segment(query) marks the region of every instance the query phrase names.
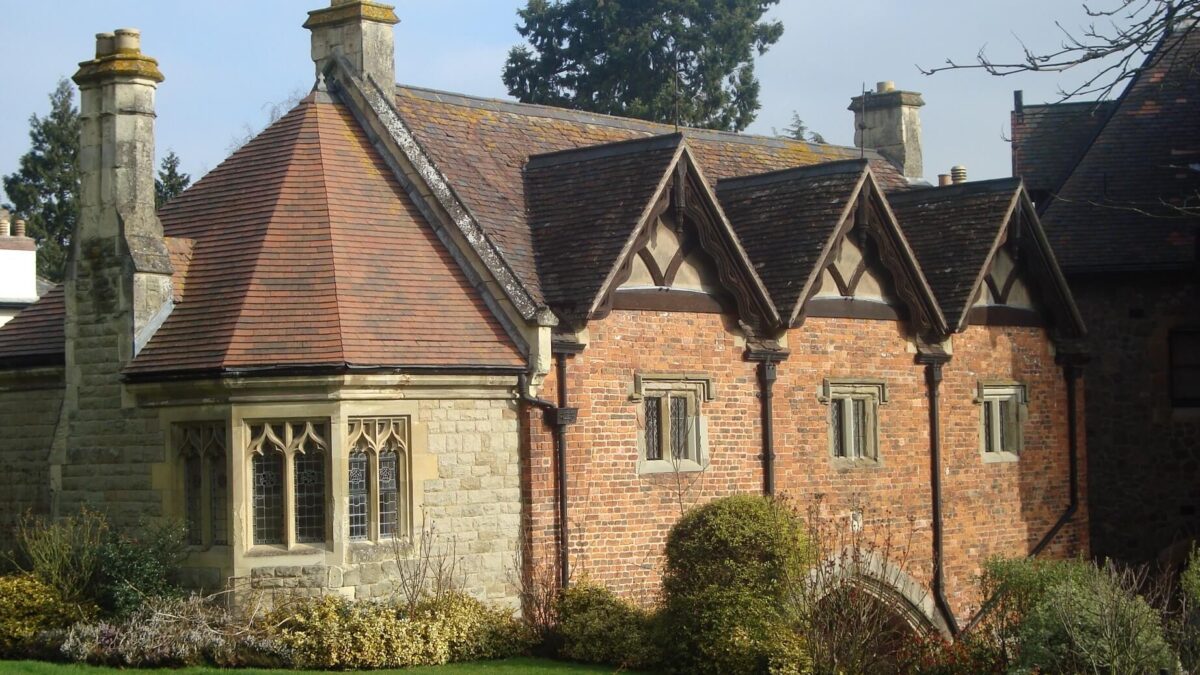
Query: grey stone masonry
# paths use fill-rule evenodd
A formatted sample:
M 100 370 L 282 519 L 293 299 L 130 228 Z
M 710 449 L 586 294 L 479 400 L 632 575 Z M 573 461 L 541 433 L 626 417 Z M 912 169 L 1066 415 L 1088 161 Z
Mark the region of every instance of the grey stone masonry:
M 0 427 L 5 431 L 0 436 L 0 520 L 0 551 L 11 550 L 13 528 L 23 513 L 30 512 L 36 515 L 49 514 L 52 479 L 49 462 L 63 398 L 61 367 L 38 370 L 25 370 L 0 374 Z
M 98 34 L 96 58 L 82 63 L 74 78 L 81 91 L 80 218 L 72 242 L 66 281 L 65 395 L 61 423 L 65 429 L 65 445 L 50 461 L 61 469 L 61 489 L 55 506 L 59 514 L 74 512 L 81 503 L 100 503 L 118 525 L 131 525 L 144 516 L 161 515 L 161 496 L 152 483 L 152 465 L 163 461 L 163 441 L 155 412 L 139 409 L 121 381 L 121 370 L 134 355 L 138 332 L 149 326 L 156 315 L 168 308 L 171 296 L 171 268 L 154 202 L 154 102 L 156 85 L 163 79 L 154 60 L 140 53 L 140 34 L 134 29 Z
M 304 27 L 311 30 L 311 51 L 318 78 L 324 72 L 330 60 L 338 56 L 343 57 L 356 72 L 372 78 L 379 86 L 389 89 L 395 84 L 393 25 L 399 23 L 392 6 L 361 0 L 333 0 L 330 7 L 310 12 Z
M 875 149 L 898 167 L 907 179 L 921 179 L 923 175 L 923 165 L 919 108 L 925 104 L 919 93 L 895 90 L 891 82 L 879 82 L 875 92 L 868 92 L 853 98 L 849 107 L 855 116 L 854 146 Z

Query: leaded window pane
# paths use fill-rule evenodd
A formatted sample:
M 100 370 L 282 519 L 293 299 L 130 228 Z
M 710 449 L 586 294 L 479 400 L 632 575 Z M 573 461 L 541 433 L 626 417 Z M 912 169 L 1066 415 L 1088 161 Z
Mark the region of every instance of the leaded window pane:
M 184 464 L 184 479 L 186 516 L 186 535 L 188 544 L 199 545 L 203 543 L 202 475 L 203 461 L 201 457 L 194 455 L 186 457 Z
M 661 397 L 645 397 L 645 443 L 647 460 L 663 460 L 661 430 Z
M 210 511 L 212 534 L 212 544 L 217 545 L 228 545 L 228 482 L 226 462 L 224 456 L 210 457 Z
M 835 457 L 847 457 L 847 452 L 845 438 L 845 431 L 843 418 L 844 414 L 843 408 L 846 403 L 845 399 L 835 399 L 830 407 L 831 413 L 831 429 L 834 452 Z
M 253 463 L 254 513 L 254 544 L 284 544 L 283 524 L 284 520 L 284 485 L 284 458 L 281 454 L 273 452 L 255 456 Z
M 1013 414 L 1013 408 L 1011 399 L 1002 399 L 997 402 L 999 419 L 999 449 L 1006 452 L 1011 452 L 1015 450 L 1011 438 L 1015 421 L 1015 417 Z
M 369 458 L 365 453 L 358 452 L 350 454 L 349 467 L 349 535 L 352 540 L 363 540 L 369 537 L 368 523 L 368 506 Z
M 985 452 L 995 452 L 993 409 L 995 402 L 988 401 L 982 406 L 983 424 L 984 448 Z
M 297 454 L 294 459 L 295 489 L 295 509 L 296 541 L 302 543 L 316 543 L 325 541 L 325 500 L 324 453 L 311 450 L 303 454 Z
M 853 437 L 851 447 L 851 456 L 855 458 L 860 458 L 866 456 L 866 401 L 862 399 L 851 399 L 852 411 L 852 431 Z
M 399 485 L 400 481 L 398 457 L 397 453 L 393 451 L 384 451 L 379 456 L 379 500 L 380 538 L 387 538 L 397 536 L 399 521 Z
M 670 397 L 670 429 L 672 453 L 673 458 L 677 460 L 691 458 L 688 449 L 688 427 L 687 400 L 682 397 Z

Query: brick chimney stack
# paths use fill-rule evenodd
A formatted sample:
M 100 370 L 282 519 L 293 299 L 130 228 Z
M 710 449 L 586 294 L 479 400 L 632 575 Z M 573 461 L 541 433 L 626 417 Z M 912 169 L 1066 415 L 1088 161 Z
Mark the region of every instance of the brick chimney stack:
M 96 58 L 83 62 L 74 77 L 81 95 L 80 182 L 80 217 L 72 241 L 66 284 L 68 353 L 76 336 L 82 342 L 105 341 L 88 347 L 105 351 L 114 362 L 124 364 L 135 354 L 135 337 L 147 331 L 161 312 L 168 310 L 171 300 L 171 267 L 155 205 L 154 123 L 156 86 L 164 80 L 155 60 L 141 53 L 139 30 L 121 29 L 96 35 Z
M 341 55 L 358 73 L 369 77 L 386 90 L 395 85 L 395 67 L 393 26 L 399 22 L 392 6 L 364 0 L 332 0 L 330 7 L 312 11 L 303 26 L 311 31 L 311 55 L 316 67 L 317 77 L 321 75 L 335 55 Z
M 855 146 L 876 150 L 900 169 L 903 175 L 911 180 L 919 180 L 923 178 L 920 119 L 918 109 L 925 104 L 920 94 L 915 92 L 896 90 L 893 82 L 878 82 L 875 92 L 869 92 L 852 98 L 849 108 L 855 114 Z

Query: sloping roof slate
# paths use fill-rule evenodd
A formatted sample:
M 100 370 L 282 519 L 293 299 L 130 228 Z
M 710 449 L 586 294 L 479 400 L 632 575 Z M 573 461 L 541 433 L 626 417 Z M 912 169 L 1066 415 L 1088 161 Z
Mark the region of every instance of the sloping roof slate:
M 1090 101 L 1042 105 L 1027 105 L 1012 114 L 1012 137 L 1013 175 L 1022 178 L 1030 191 L 1057 191 L 1086 150 L 1114 108 L 1114 101 Z
M 1021 187 L 1020 181 L 1015 179 L 999 179 L 909 191 L 905 193 L 889 195 L 890 206 L 904 229 L 906 236 L 951 329 L 960 325 L 973 300 L 973 294 L 1001 229 L 1007 221 Z
M 523 168 L 529 156 L 681 132 L 713 188 L 721 178 L 753 174 L 863 156 L 861 149 L 700 129 L 678 129 L 666 124 L 399 86 L 396 91 L 395 105 L 403 120 L 483 228 L 495 242 L 532 295 L 543 302 L 555 293 L 539 275 L 543 265 L 532 237 Z M 866 155 L 884 187 L 893 190 L 907 189 L 908 183 L 890 163 L 870 151 Z
M 525 173 L 529 225 L 532 231 L 541 281 L 546 303 L 572 317 L 587 311 L 634 230 L 640 223 L 681 149 L 682 136 L 675 134 L 565 151 L 531 157 Z
M 792 316 L 807 280 L 820 260 L 824 248 L 840 221 L 858 184 L 862 181 L 867 170 L 867 161 L 851 160 L 776 172 L 745 178 L 728 179 L 719 182 L 717 193 L 723 209 L 737 230 L 740 239 L 784 319 Z
M 1100 271 L 1187 269 L 1196 265 L 1200 230 L 1193 215 L 1185 218 L 1165 204 L 1179 204 L 1184 198 L 1194 202 L 1200 190 L 1200 75 L 1195 66 L 1200 57 L 1200 29 L 1185 32 L 1186 40 L 1161 44 L 1116 103 L 1116 108 L 1042 215 L 1042 221 L 1056 253 L 1067 271 L 1081 272 Z
M 0 365 L 14 367 L 62 363 L 64 351 L 64 321 L 65 311 L 63 286 L 59 284 L 52 287 L 36 302 L 25 308 L 0 329 Z
M 159 212 L 167 235 L 192 240 L 182 301 L 127 370 L 130 374 L 296 366 L 522 366 L 522 356 L 400 187 L 348 111 L 314 94 Z M 181 264 L 183 250 L 172 250 L 174 262 Z

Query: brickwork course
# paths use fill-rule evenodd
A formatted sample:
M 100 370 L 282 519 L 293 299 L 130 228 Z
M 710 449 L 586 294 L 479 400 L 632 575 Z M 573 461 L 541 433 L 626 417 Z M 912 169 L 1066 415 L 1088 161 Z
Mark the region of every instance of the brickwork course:
M 769 482 L 764 454 L 772 446 L 775 493 L 835 528 L 858 527 L 893 540 L 903 583 L 893 591 L 933 628 L 968 620 L 982 602 L 972 580 L 990 556 L 1087 555 L 1087 498 L 1056 536 L 1048 537 L 1072 501 L 1071 452 L 1080 460 L 1077 483 L 1086 486 L 1085 444 L 1068 442 L 1067 378 L 1085 330 L 1023 186 L 1017 180 L 936 188 L 914 184 L 874 151 L 663 125 L 389 85 L 391 8 L 341 0 L 310 18 L 318 80 L 311 95 L 155 216 L 138 205 L 152 198 L 153 115 L 116 116 L 85 134 L 94 164 L 66 283 L 0 329 L 0 418 L 13 430 L 0 439 L 6 472 L 0 521 L 11 525 L 23 510 L 62 516 L 90 503 L 126 527 L 145 517 L 189 517 L 196 528 L 185 572 L 195 586 L 235 584 L 275 596 L 332 592 L 365 599 L 389 595 L 424 554 L 453 560 L 459 583 L 479 597 L 516 606 L 522 585 L 559 583 L 563 564 L 642 603 L 655 600 L 667 531 L 685 510 L 725 495 L 762 493 Z M 98 59 L 83 64 L 84 116 L 96 116 L 100 95 L 152 110 L 158 67 L 138 51 L 136 30 L 98 36 Z M 1022 448 L 984 456 L 981 390 L 988 381 L 1020 391 L 1021 414 L 1003 422 Z M 831 386 L 870 392 L 859 457 L 836 457 L 833 407 L 854 414 Z M 400 455 L 398 538 L 384 534 L 381 456 Z M 354 481 L 370 483 L 368 506 L 353 512 Z M 770 435 L 763 414 L 770 372 L 776 372 Z M 948 616 L 928 598 L 943 576 Z M 933 470 L 941 478 L 942 518 L 934 519 Z M 941 406 L 930 409 L 930 383 L 941 372 Z M 393 436 L 353 435 L 365 419 Z M 937 561 L 932 541 L 941 527 L 945 555 Z M 192 428 L 208 445 L 185 450 Z M 278 510 L 263 506 L 281 481 Z M 941 463 L 931 467 L 933 441 L 941 442 Z M 203 472 L 200 496 L 187 467 Z M 371 455 L 365 475 L 351 458 Z M 302 486 L 320 502 L 300 504 Z M 407 537 L 425 551 L 396 548 Z M 296 468 L 316 455 L 321 469 Z

